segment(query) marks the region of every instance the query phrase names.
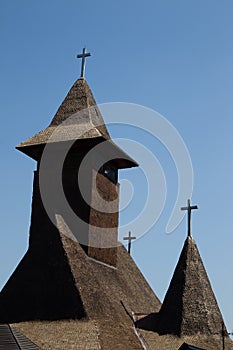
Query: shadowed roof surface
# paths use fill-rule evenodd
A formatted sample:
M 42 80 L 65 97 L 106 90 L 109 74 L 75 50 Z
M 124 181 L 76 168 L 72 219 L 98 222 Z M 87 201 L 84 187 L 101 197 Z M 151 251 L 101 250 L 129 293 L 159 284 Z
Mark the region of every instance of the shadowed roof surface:
M 146 314 L 159 310 L 161 304 L 139 270 L 131 257 L 121 244 L 117 249 L 117 268 L 113 268 L 88 257 L 77 241 L 70 239 L 71 232 L 60 217 L 57 229 L 54 225 L 54 231 L 51 235 L 51 245 L 46 253 L 45 246 L 41 245 L 41 249 L 30 248 L 0 293 L 0 321 L 7 323 L 36 320 L 54 320 L 74 318 L 81 319 L 102 319 L 120 322 L 128 318 L 124 308 L 130 312 L 137 312 Z
M 157 328 L 160 334 L 191 335 L 199 334 L 212 335 L 221 333 L 223 321 L 223 319 L 201 258 L 197 247 L 192 237 L 187 237 L 174 273 L 159 314 L 159 319 Z

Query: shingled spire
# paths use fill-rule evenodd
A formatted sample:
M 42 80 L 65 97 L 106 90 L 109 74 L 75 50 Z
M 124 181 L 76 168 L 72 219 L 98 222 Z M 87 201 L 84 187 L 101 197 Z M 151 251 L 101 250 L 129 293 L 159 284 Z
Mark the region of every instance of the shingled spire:
M 102 138 L 106 140 L 110 140 L 110 137 L 101 114 L 91 91 L 85 79 L 79 78 L 73 85 L 62 103 L 58 109 L 54 117 L 48 127 L 18 145 L 17 148 L 18 149 L 31 157 L 37 160 L 40 155 L 44 145 L 48 142 L 52 142 L 51 136 L 56 129 L 56 127 L 64 123 L 63 127 L 64 131 L 63 133 L 61 129 L 59 142 L 66 141 Z M 75 130 L 80 131 L 75 134 Z M 72 117 L 76 114 L 76 118 Z
M 160 334 L 172 334 L 180 336 L 189 335 L 198 335 L 196 334 L 208 335 L 221 334 L 223 319 L 213 292 L 204 266 L 196 245 L 192 237 L 188 236 L 185 242 L 178 262 L 159 314 L 159 320 L 157 329 Z

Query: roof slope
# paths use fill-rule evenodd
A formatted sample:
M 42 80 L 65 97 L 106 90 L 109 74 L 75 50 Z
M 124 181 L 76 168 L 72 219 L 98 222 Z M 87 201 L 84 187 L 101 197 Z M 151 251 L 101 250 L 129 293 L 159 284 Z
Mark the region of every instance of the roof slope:
M 142 346 L 135 333 L 132 324 L 129 322 L 118 322 L 97 320 L 93 321 L 88 321 L 66 320 L 68 321 L 39 322 L 41 321 L 31 322 L 27 322 L 15 324 L 13 326 L 22 332 L 39 345 L 41 350 L 69 350 L 73 349 L 78 350 L 124 350 L 142 350 Z
M 49 126 L 45 129 L 18 145 L 17 148 L 21 150 L 26 147 L 44 144 L 49 141 L 57 126 L 64 124 L 59 130 L 54 137 L 56 141 L 62 141 L 82 139 L 100 137 L 102 137 L 109 141 L 110 137 L 102 117 L 92 93 L 85 79 L 79 78 L 73 85 L 56 113 Z
M 73 85 L 62 103 L 58 109 L 54 117 L 48 127 L 19 144 L 16 148 L 36 160 L 39 160 L 46 144 L 60 145 L 64 148 L 64 142 L 69 142 L 69 149 L 72 145 L 75 147 L 92 147 L 104 141 L 103 145 L 102 152 L 106 153 L 106 159 L 112 160 L 114 164 L 117 168 L 125 168 L 139 166 L 134 160 L 112 141 L 102 116 L 91 91 L 85 79 L 79 78 Z M 50 150 L 50 152 L 60 152 L 60 148 Z
M 183 343 L 181 347 L 180 346 L 179 350 L 205 350 L 202 348 L 198 347 L 185 343 Z
M 157 333 L 150 331 L 140 330 L 140 332 L 143 337 L 144 338 L 149 350 L 179 350 L 181 345 L 185 342 L 194 346 L 208 350 L 223 350 L 222 341 L 222 335 L 215 335 L 207 336 L 198 334 L 191 336 L 184 336 L 180 337 L 173 335 L 160 335 Z M 228 350 L 233 350 L 233 343 L 228 336 L 225 340 L 225 348 Z
M 158 299 L 129 254 L 123 245 L 119 244 L 117 253 L 118 257 L 117 262 L 117 268 L 112 268 L 91 259 L 85 254 L 79 244 L 75 244 L 71 239 L 67 238 L 68 234 L 66 231 L 68 227 L 59 224 L 60 232 L 65 232 L 61 237 L 75 281 L 83 302 L 84 307 L 89 317 L 95 319 L 97 318 L 117 320 L 121 321 L 126 317 L 125 308 L 130 312 L 137 312 L 147 314 L 154 310 L 158 311 L 161 305 Z
M 157 329 L 160 334 L 174 334 L 179 336 L 200 334 L 209 335 L 220 334 L 222 327 L 223 319 L 213 292 L 205 269 L 195 242 L 191 237 L 187 237 L 172 279 L 160 311 Z
M 111 267 L 89 258 L 79 244 L 67 236 L 72 234 L 60 217 L 56 231 L 56 239 L 59 243 L 51 240 L 50 255 L 46 254 L 46 248 L 37 258 L 34 251 L 28 251 L 9 281 L 4 288 L 0 295 L 0 315 L 11 315 L 10 323 L 17 322 L 13 326 L 34 342 L 43 350 L 69 350 L 73 348 L 83 350 L 107 350 L 111 349 L 120 350 L 124 349 L 131 350 L 138 350 L 142 349 L 141 343 L 135 333 L 131 316 L 132 312 L 148 314 L 154 310 L 159 310 L 161 304 L 147 283 L 131 257 L 123 246 L 119 244 L 117 268 Z M 65 269 L 66 281 L 56 270 L 61 272 L 61 268 Z M 50 286 L 57 280 L 61 282 L 55 284 L 54 289 Z M 75 314 L 78 305 L 80 313 Z M 45 311 L 50 313 L 47 318 Z M 60 253 L 56 253 L 59 249 Z
M 121 322 L 128 317 L 125 310 L 147 314 L 154 310 L 158 311 L 160 307 L 160 302 L 123 246 L 118 246 L 118 259 L 117 268 L 113 268 L 100 263 L 88 257 L 79 244 L 72 239 L 68 238 L 67 226 L 60 220 L 58 224 L 58 230 L 54 225 L 54 231 L 50 233 L 48 245 L 44 243 L 39 247 L 31 246 L 0 294 L 0 322 L 10 323 L 15 322 L 36 320 L 84 319 L 94 319 L 111 320 L 115 322 Z

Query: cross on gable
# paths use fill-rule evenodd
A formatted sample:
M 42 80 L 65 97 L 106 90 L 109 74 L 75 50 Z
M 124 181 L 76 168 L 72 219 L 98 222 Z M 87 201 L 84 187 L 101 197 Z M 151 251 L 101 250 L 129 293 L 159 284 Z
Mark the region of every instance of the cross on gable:
M 84 46 L 82 54 L 78 54 L 77 57 L 78 58 L 82 58 L 81 74 L 80 77 L 83 78 L 84 78 L 85 68 L 85 61 L 86 57 L 92 56 L 91 55 L 91 53 L 87 53 L 86 50 L 86 49 Z
M 131 234 L 130 230 L 129 232 L 129 235 L 128 236 L 123 238 L 124 240 L 128 240 L 128 251 L 129 255 L 131 251 L 131 244 L 132 240 L 136 239 L 136 237 L 132 237 Z
M 198 209 L 198 206 L 197 205 L 191 206 L 190 201 L 190 199 L 188 199 L 188 203 L 187 207 L 182 207 L 181 210 L 187 210 L 188 212 L 188 236 L 191 237 L 191 214 L 192 210 Z

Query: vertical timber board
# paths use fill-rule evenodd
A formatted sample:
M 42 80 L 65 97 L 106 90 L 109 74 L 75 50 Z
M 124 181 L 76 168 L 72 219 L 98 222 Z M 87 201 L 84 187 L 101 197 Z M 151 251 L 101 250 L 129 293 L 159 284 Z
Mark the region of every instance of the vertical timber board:
M 102 174 L 93 169 L 92 182 L 91 207 L 90 214 L 89 239 L 88 255 L 93 258 L 105 263 L 116 267 L 117 259 L 118 229 L 119 207 L 119 184 L 114 184 L 112 181 Z M 102 227 L 105 230 L 101 230 Z

